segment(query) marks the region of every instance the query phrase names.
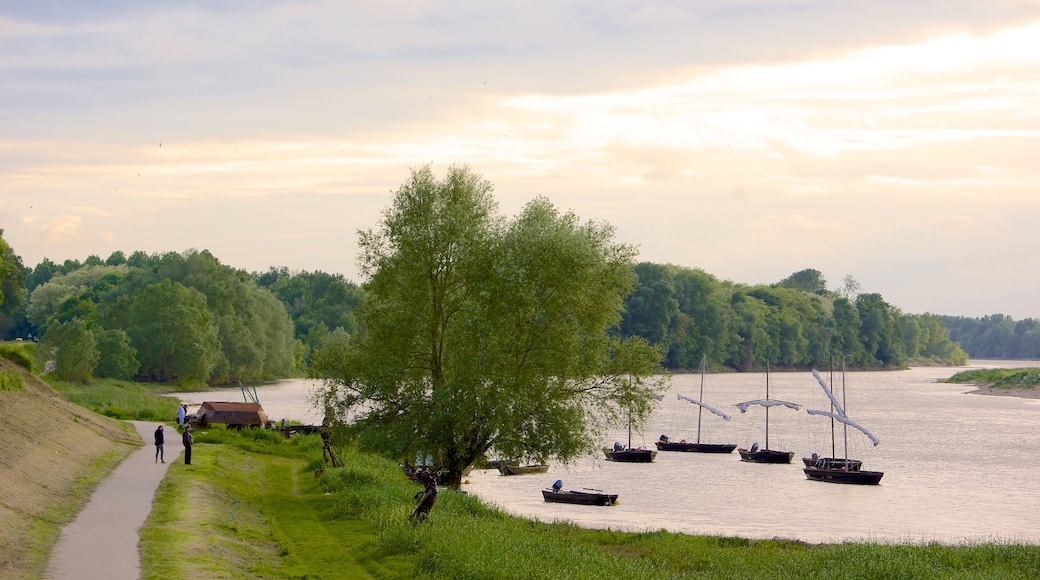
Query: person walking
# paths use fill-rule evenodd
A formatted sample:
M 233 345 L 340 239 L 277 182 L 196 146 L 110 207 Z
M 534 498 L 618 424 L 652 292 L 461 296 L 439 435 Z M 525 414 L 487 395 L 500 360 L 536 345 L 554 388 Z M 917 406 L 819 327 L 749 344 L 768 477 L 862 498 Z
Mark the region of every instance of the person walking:
M 178 410 L 178 416 L 177 421 L 178 427 L 185 425 L 186 413 L 187 409 L 184 403 Z
M 191 459 L 193 439 L 190 425 L 185 425 L 182 437 L 182 441 L 185 448 L 184 462 L 187 466 L 191 464 Z
M 155 462 L 158 463 L 160 462 L 165 463 L 164 458 L 164 436 L 163 425 L 159 425 L 154 433 L 154 437 L 156 449 Z

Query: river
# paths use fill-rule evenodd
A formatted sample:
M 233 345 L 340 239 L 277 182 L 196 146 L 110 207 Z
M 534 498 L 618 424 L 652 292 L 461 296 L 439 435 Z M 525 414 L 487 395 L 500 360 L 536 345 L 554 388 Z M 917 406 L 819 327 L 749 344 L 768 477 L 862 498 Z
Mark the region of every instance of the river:
M 864 469 L 886 472 L 879 486 L 851 486 L 808 481 L 802 472 L 800 457 L 814 452 L 830 456 L 829 420 L 805 414 L 804 408 L 828 409 L 828 402 L 809 372 L 770 374 L 770 396 L 804 405 L 799 412 L 780 407 L 770 410 L 770 447 L 796 452 L 792 465 L 743 464 L 736 452 L 724 455 L 661 452 L 651 464 L 621 464 L 604 461 L 601 455 L 565 465 L 551 465 L 548 474 L 504 477 L 492 470 L 475 470 L 462 488 L 514 514 L 545 521 L 568 520 L 584 526 L 632 531 L 666 530 L 692 534 L 795 539 L 813 543 L 851 541 L 955 543 L 989 541 L 1040 543 L 1040 498 L 1040 455 L 1032 451 L 1040 432 L 1040 399 L 966 394 L 972 387 L 935 382 L 968 368 L 1040 366 L 1036 361 L 970 361 L 966 367 L 917 367 L 903 371 L 845 373 L 848 415 L 881 439 L 876 448 L 858 431 L 849 430 L 850 456 L 864 460 Z M 702 415 L 702 441 L 750 446 L 753 441 L 764 443 L 764 419 L 762 411 L 741 414 L 732 404 L 765 396 L 765 373 L 707 374 L 703 400 L 733 416 L 729 422 L 707 412 Z M 698 398 L 700 376 L 674 375 L 670 388 L 645 430 L 633 434 L 633 445 L 652 446 L 661 433 L 675 440 L 696 438 L 696 407 L 675 397 L 676 393 Z M 319 423 L 321 415 L 307 404 L 307 394 L 317 386 L 313 381 L 288 380 L 256 388 L 262 404 L 271 418 L 293 418 L 308 423 Z M 592 488 L 619 494 L 618 506 L 588 507 L 544 503 L 539 492 L 560 478 L 566 489 Z M 242 400 L 240 389 L 174 395 L 192 406 L 206 400 Z M 628 440 L 626 431 L 607 433 L 602 445 Z M 842 376 L 835 374 L 835 387 L 840 393 Z

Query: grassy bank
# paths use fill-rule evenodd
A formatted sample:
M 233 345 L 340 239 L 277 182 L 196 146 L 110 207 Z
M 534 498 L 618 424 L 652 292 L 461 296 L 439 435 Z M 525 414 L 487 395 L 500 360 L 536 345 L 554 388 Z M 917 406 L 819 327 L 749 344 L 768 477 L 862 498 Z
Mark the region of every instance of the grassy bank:
M 174 463 L 160 490 L 155 509 L 142 531 L 145 578 L 184 576 L 211 578 L 572 578 L 576 579 L 623 578 L 1031 578 L 1040 568 L 1040 547 L 998 543 L 959 546 L 854 544 L 823 545 L 674 534 L 666 532 L 632 533 L 585 529 L 565 523 L 546 524 L 513 517 L 466 494 L 442 489 L 428 522 L 414 526 L 408 519 L 418 487 L 407 480 L 394 463 L 368 455 L 344 452 L 345 468 L 328 470 L 317 480 L 312 473 L 321 465 L 320 439 L 308 435 L 286 441 L 262 432 L 233 433 L 215 429 L 200 434 L 192 467 Z
M 175 387 L 158 384 L 142 383 L 112 379 L 96 379 L 88 385 L 61 381 L 45 376 L 48 383 L 66 398 L 76 404 L 102 415 L 123 420 L 175 422 L 179 403 L 176 399 L 162 395 L 175 392 Z
M 994 389 L 1011 391 L 1016 390 L 1031 390 L 1040 388 L 1040 368 L 1018 368 L 1014 369 L 978 369 L 958 373 L 942 382 L 951 383 L 974 383 Z

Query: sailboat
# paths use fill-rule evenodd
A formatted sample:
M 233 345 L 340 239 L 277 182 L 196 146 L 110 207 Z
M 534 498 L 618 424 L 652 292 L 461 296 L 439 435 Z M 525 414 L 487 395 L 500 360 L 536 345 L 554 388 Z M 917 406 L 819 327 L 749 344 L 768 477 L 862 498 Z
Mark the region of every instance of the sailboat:
M 807 409 L 807 413 L 811 415 L 825 416 L 831 418 L 831 439 L 832 446 L 831 457 L 821 457 L 814 453 L 810 458 L 802 458 L 804 465 L 803 471 L 809 480 L 837 483 L 868 485 L 878 485 L 885 472 L 862 470 L 862 461 L 848 458 L 848 427 L 853 427 L 867 436 L 875 446 L 879 444 L 879 439 L 862 426 L 848 418 L 844 409 L 845 389 L 844 375 L 845 371 L 843 360 L 842 371 L 843 402 L 839 403 L 816 369 L 811 372 L 831 402 L 831 411 Z M 836 452 L 835 421 L 842 423 L 844 456 L 838 459 Z
M 765 448 L 759 448 L 757 441 L 748 449 L 738 448 L 741 460 L 746 462 L 761 463 L 790 464 L 795 452 L 773 450 L 769 448 L 769 411 L 771 407 L 778 406 L 786 407 L 796 411 L 800 408 L 799 404 L 769 398 L 769 367 L 767 362 L 766 369 L 766 399 L 758 399 L 736 404 L 743 414 L 751 406 L 758 405 L 765 408 Z
M 718 409 L 702 402 L 704 389 L 704 377 L 707 371 L 706 355 L 702 355 L 700 366 L 700 388 L 699 399 L 693 399 L 677 393 L 677 399 L 689 402 L 698 406 L 697 428 L 697 441 L 692 443 L 684 441 L 671 442 L 665 434 L 655 443 L 659 451 L 675 451 L 709 453 L 730 453 L 736 448 L 736 444 L 713 444 L 701 442 L 701 422 L 703 410 L 707 410 L 727 421 L 731 419 L 729 415 Z
M 632 426 L 631 415 L 629 415 L 628 430 L 628 443 L 627 447 L 623 447 L 620 442 L 615 442 L 612 447 L 604 447 L 603 451 L 607 460 L 616 462 L 647 463 L 653 462 L 657 455 L 657 451 L 641 448 L 643 447 L 632 449 Z M 653 395 L 653 397 L 659 401 L 663 399 L 663 395 Z

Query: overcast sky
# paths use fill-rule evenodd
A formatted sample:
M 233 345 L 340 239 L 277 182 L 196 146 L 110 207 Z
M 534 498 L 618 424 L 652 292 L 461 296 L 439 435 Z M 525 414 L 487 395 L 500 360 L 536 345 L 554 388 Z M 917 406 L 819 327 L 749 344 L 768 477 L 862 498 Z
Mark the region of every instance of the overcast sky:
M 1040 317 L 1040 1 L 700 1 L 665 3 L 555 0 L 510 2 L 167 1 L 111 0 L 61 2 L 0 0 L 0 229 L 26 266 L 114 252 L 208 250 L 227 265 L 256 272 L 273 266 L 341 273 L 358 283 L 356 232 L 373 227 L 411 168 L 430 162 L 439 175 L 451 163 L 465 163 L 492 181 L 502 213 L 511 216 L 538 194 L 586 219 L 612 223 L 620 240 L 639 246 L 639 260 L 700 268 L 722 279 L 751 284 L 772 283 L 806 267 L 820 270 L 835 289 L 847 273 L 906 313 Z

